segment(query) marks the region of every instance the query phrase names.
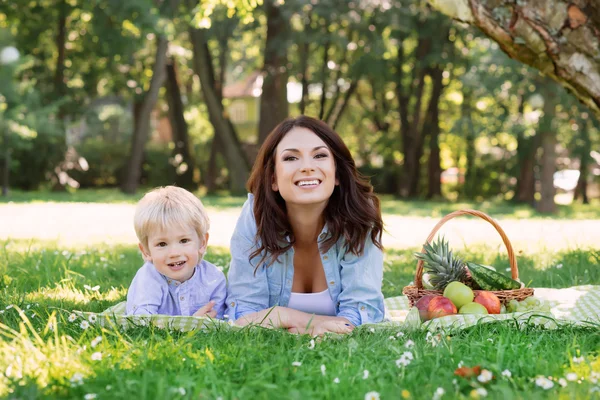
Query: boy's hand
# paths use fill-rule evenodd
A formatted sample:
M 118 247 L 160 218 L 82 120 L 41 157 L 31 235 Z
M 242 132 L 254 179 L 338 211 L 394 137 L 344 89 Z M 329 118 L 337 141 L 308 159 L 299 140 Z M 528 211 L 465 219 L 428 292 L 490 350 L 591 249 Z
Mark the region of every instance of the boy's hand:
M 207 304 L 203 306 L 194 313 L 193 316 L 208 316 L 212 318 L 215 318 L 217 314 L 217 311 L 212 309 L 214 308 L 215 302 L 211 300 Z

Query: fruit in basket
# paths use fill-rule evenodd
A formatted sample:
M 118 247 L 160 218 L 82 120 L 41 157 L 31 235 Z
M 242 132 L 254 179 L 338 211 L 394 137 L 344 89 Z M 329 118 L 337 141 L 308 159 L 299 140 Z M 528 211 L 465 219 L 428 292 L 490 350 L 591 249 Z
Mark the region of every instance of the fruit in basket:
M 462 306 L 459 310 L 459 314 L 488 314 L 488 310 L 482 305 L 478 303 L 474 302 L 469 302 Z
M 429 313 L 428 308 L 430 301 L 437 295 L 429 294 L 431 295 L 426 295 L 421 297 L 415 304 L 415 306 L 419 311 L 420 316 L 422 321 L 426 321 L 430 319 L 431 319 Z
M 492 291 L 497 290 L 512 290 L 521 288 L 521 283 L 510 278 L 492 269 L 486 267 L 477 263 L 467 262 L 467 267 L 473 280 L 484 290 Z
M 425 273 L 422 278 L 423 288 L 429 290 L 435 290 L 434 286 L 431 283 L 431 274 L 427 273 Z
M 457 309 L 455 305 L 447 298 L 443 296 L 436 296 L 430 300 L 428 307 L 429 317 L 433 319 L 433 318 L 444 317 L 442 316 L 452 315 L 457 313 Z
M 469 287 L 462 283 L 457 281 L 454 281 L 449 283 L 446 287 L 443 292 L 443 296 L 451 300 L 454 305 L 459 309 L 464 305 L 473 301 L 474 297 L 474 293 Z
M 444 290 L 447 285 L 453 281 L 465 282 L 467 277 L 467 271 L 463 261 L 458 257 L 454 256 L 453 252 L 449 248 L 449 243 L 443 237 L 431 243 L 424 243 L 424 252 L 420 253 L 415 253 L 415 257 L 424 262 L 424 271 L 430 275 L 429 281 L 435 290 Z
M 534 311 L 551 312 L 551 307 L 550 303 L 542 299 L 534 297 L 528 297 L 522 301 L 518 301 L 514 299 L 509 302 L 506 308 L 508 312 L 525 312 Z
M 501 310 L 501 303 L 498 297 L 494 293 L 487 291 L 479 291 L 476 295 L 473 301 L 480 304 L 486 308 L 489 314 L 500 314 Z

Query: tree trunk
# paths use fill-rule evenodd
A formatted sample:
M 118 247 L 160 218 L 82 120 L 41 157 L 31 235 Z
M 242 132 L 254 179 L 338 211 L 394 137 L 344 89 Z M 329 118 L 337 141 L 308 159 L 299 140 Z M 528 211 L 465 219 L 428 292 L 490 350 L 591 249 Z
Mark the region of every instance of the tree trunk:
M 265 4 L 267 16 L 267 32 L 263 70 L 264 78 L 260 103 L 259 135 L 257 143 L 261 144 L 272 130 L 289 115 L 289 109 L 287 97 L 287 83 L 288 79 L 287 58 L 287 49 L 288 23 L 281 13 L 281 5 L 275 5 L 275 0 L 266 0 Z
M 580 173 L 574 194 L 574 200 L 582 199 L 583 204 L 589 204 L 589 199 L 587 194 L 588 178 L 588 171 L 591 157 L 590 156 L 590 150 L 592 146 L 589 133 L 590 124 L 588 115 L 588 120 L 580 119 L 580 121 L 582 140 L 581 148 L 579 149 L 580 165 L 579 169 Z
M 536 164 L 536 156 L 539 145 L 539 136 L 535 135 L 531 137 L 525 137 L 524 114 L 524 95 L 520 94 L 519 99 L 517 121 L 517 147 L 518 173 L 517 182 L 513 201 L 520 203 L 525 203 L 534 206 L 535 200 L 535 177 L 534 173 Z
M 433 69 L 430 75 L 432 80 L 432 93 L 429 107 L 426 127 L 429 131 L 429 145 L 430 149 L 428 163 L 428 187 L 427 198 L 442 197 L 441 188 L 441 166 L 439 140 L 440 127 L 439 124 L 439 102 L 443 89 L 443 70 L 439 67 Z
M 215 136 L 219 135 L 219 139 L 223 145 L 221 146 L 227 165 L 229 172 L 229 179 L 230 189 L 233 194 L 242 194 L 246 192 L 245 184 L 249 174 L 249 164 L 246 156 L 242 148 L 232 123 L 224 114 L 224 109 L 214 86 L 214 75 L 211 77 L 212 63 L 206 42 L 205 31 L 201 29 L 191 29 L 189 33 L 193 49 L 193 65 L 195 73 L 199 76 L 201 84 L 203 96 L 207 106 L 210 120 L 214 128 Z
M 549 87 L 545 97 L 544 112 L 540 126 L 540 135 L 542 151 L 541 168 L 541 198 L 537 206 L 538 211 L 542 213 L 554 213 L 556 210 L 556 205 L 554 199 L 556 192 L 554 186 L 554 174 L 556 170 L 556 147 L 557 141 L 554 122 L 555 114 L 555 106 L 554 97 L 549 93 L 551 88 Z
M 475 141 L 475 135 L 472 118 L 472 90 L 464 88 L 463 93 L 463 101 L 461 107 L 462 126 L 464 130 L 465 135 L 466 149 L 465 153 L 466 157 L 466 166 L 464 187 L 462 191 L 465 198 L 472 199 L 475 197 L 476 178 L 476 171 L 475 160 L 476 156 Z
M 59 13 L 58 28 L 56 37 L 57 57 L 54 79 L 54 83 L 57 97 L 62 98 L 66 93 L 64 75 L 66 52 L 66 26 L 67 10 L 68 6 L 64 0 L 59 3 Z M 63 116 L 64 108 L 62 105 L 59 114 L 61 120 Z
M 145 94 L 140 104 L 139 113 L 135 118 L 134 131 L 132 137 L 132 143 L 130 151 L 130 155 L 127 166 L 126 175 L 122 188 L 125 193 L 134 194 L 137 189 L 141 175 L 144 149 L 146 143 L 149 135 L 151 118 L 151 113 L 157 101 L 160 88 L 163 86 L 166 75 L 166 67 L 168 40 L 162 36 L 158 36 L 157 43 L 155 61 L 153 68 L 153 73 L 149 89 Z
M 195 164 L 193 158 L 190 153 L 188 126 L 184 116 L 184 107 L 181 96 L 180 88 L 177 75 L 176 60 L 172 57 L 166 66 L 166 91 L 169 110 L 169 117 L 172 129 L 173 139 L 175 146 L 173 153 L 176 171 L 176 185 L 188 189 L 194 189 L 196 185 L 193 180 Z
M 598 116 L 600 116 L 600 24 L 600 3 L 596 0 L 558 0 L 530 1 L 498 0 L 494 1 L 476 0 L 428 0 L 432 5 L 451 17 L 476 26 L 486 35 L 497 42 L 503 51 L 511 57 L 539 70 L 572 92 Z

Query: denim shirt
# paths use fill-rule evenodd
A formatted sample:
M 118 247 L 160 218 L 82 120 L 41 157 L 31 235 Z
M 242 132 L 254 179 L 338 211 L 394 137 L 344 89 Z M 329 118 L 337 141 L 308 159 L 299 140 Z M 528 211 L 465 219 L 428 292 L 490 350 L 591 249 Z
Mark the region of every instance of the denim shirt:
M 237 319 L 244 315 L 278 305 L 286 308 L 290 298 L 294 273 L 294 252 L 293 247 L 280 256 L 278 261 L 269 266 L 264 262 L 253 275 L 260 257 L 256 257 L 249 261 L 249 256 L 256 248 L 254 243 L 257 229 L 253 211 L 254 196 L 249 194 L 236 225 L 231 241 L 230 248 L 232 258 L 228 275 L 228 294 L 226 303 L 229 318 Z M 358 256 L 344 251 L 345 243 L 342 238 L 326 252 L 320 255 L 330 295 L 336 306 L 336 315 L 348 319 L 355 327 L 362 324 L 382 321 L 384 316 L 384 304 L 381 290 L 383 274 L 383 255 L 381 250 L 374 245 L 368 236 L 362 255 Z M 318 242 L 322 243 L 328 236 L 328 230 L 325 226 L 318 237 Z
M 191 278 L 183 282 L 171 279 L 158 272 L 152 263 L 146 262 L 137 272 L 128 290 L 126 306 L 126 315 L 147 315 L 158 314 L 176 316 L 191 316 L 200 308 L 212 300 L 216 302 L 213 308 L 217 313 L 217 318 L 222 318 L 225 307 L 224 303 L 226 296 L 226 285 L 224 273 L 208 261 L 202 260 L 195 268 L 194 273 Z

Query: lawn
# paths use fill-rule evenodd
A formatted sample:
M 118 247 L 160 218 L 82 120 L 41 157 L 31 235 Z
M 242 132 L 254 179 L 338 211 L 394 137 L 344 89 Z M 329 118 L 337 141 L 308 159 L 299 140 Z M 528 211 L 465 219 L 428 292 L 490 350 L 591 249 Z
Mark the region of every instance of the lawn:
M 590 204 L 585 205 L 577 203 L 566 205 L 557 205 L 557 212 L 552 215 L 540 214 L 528 205 L 519 205 L 503 200 L 488 200 L 479 202 L 465 201 L 452 202 L 446 201 L 400 200 L 390 195 L 380 195 L 382 213 L 418 217 L 427 217 L 440 218 L 447 214 L 456 210 L 474 208 L 484 212 L 497 218 L 513 218 L 522 219 L 527 218 L 578 219 L 600 219 L 600 199 L 592 199 Z M 11 191 L 9 197 L 0 197 L 0 204 L 9 202 L 18 203 L 35 203 L 52 202 L 63 203 L 67 202 L 88 203 L 123 203 L 134 204 L 142 197 L 146 189 L 140 189 L 135 195 L 127 195 L 115 188 L 110 189 L 85 189 L 67 192 L 26 192 L 15 190 Z M 227 209 L 241 207 L 247 196 L 230 196 L 225 193 L 214 195 L 208 195 L 198 192 L 196 194 L 201 198 L 205 206 L 217 209 Z
M 485 324 L 441 335 L 436 346 L 423 331 L 357 329 L 352 335 L 311 342 L 311 338 L 258 328 L 233 331 L 223 329 L 186 333 L 142 327 L 122 331 L 68 321 L 72 310 L 100 311 L 125 299 L 127 287 L 141 261 L 135 246 L 60 248 L 48 242 L 0 240 L 0 397 L 21 398 L 170 398 L 209 399 L 326 398 L 365 399 L 368 392 L 377 392 L 382 399 L 413 398 L 417 399 L 486 397 L 495 399 L 600 398 L 600 383 L 596 374 L 600 369 L 600 335 L 597 327 L 584 328 L 566 327 L 550 331 L 528 326 L 519 330 L 509 323 Z M 518 256 L 522 279 L 538 287 L 564 287 L 586 284 L 600 284 L 600 249 L 577 249 L 560 252 L 543 251 Z M 412 252 L 418 249 L 387 250 L 383 290 L 387 297 L 401 294 L 402 287 L 412 281 L 415 265 Z M 469 259 L 494 265 L 501 271 L 509 266 L 506 257 L 496 249 L 481 246 L 458 251 Z M 458 377 L 453 374 L 459 365 L 480 367 L 491 371 L 493 378 L 487 382 Z M 226 269 L 229 258 L 227 248 L 209 248 L 208 260 Z M 408 365 L 396 362 L 404 357 Z

